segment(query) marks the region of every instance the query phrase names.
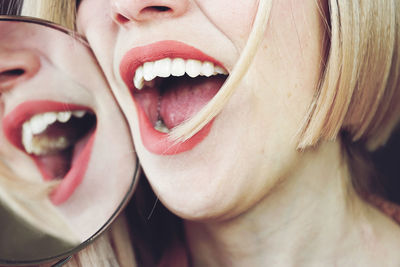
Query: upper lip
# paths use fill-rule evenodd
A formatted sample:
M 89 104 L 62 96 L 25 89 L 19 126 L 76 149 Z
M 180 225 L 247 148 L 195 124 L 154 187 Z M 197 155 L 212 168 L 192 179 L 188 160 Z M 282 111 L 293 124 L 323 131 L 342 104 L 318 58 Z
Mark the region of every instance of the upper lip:
M 13 145 L 22 150 L 25 151 L 25 150 L 22 144 L 22 126 L 24 122 L 28 120 L 33 116 L 37 114 L 54 111 L 55 112 L 67 111 L 82 110 L 90 111 L 88 108 L 80 105 L 63 103 L 59 102 L 49 101 L 31 101 L 20 104 L 2 120 L 4 133 L 6 137 Z
M 160 59 L 169 58 L 173 58 L 192 59 L 202 61 L 208 61 L 214 63 L 214 65 L 219 66 L 223 68 L 223 64 L 214 58 L 206 54 L 194 47 L 178 41 L 168 40 L 133 48 L 125 54 L 120 64 L 120 73 L 123 80 L 130 90 L 134 88 L 133 79 L 137 68 L 147 62 L 155 61 Z

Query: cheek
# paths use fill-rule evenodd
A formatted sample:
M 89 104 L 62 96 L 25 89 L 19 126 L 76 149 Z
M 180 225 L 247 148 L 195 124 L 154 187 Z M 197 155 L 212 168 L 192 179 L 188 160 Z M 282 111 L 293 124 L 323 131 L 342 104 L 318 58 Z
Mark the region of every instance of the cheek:
M 84 0 L 80 6 L 78 12 L 78 18 L 77 23 L 79 32 L 83 34 L 87 39 L 91 47 L 107 78 L 110 78 L 112 73 L 114 46 L 116 41 L 118 30 L 116 25 L 111 18 L 111 6 L 108 0 Z
M 323 32 L 321 28 L 319 17 L 315 4 L 306 8 L 301 7 L 297 10 L 293 3 L 289 4 L 282 0 L 273 7 L 270 20 L 270 24 L 266 32 L 264 41 L 257 53 L 246 78 L 248 84 L 247 88 L 251 90 L 250 98 L 252 117 L 257 122 L 255 131 L 259 133 L 258 138 L 262 143 L 263 150 L 274 153 L 271 160 L 275 162 L 284 162 L 274 158 L 296 150 L 299 134 L 305 120 L 317 86 L 321 71 L 322 45 Z M 282 31 L 287 33 L 283 36 Z
M 245 45 L 253 23 L 257 10 L 258 0 L 222 0 L 218 1 L 212 0 L 201 0 L 197 4 L 211 22 L 227 37 L 232 41 L 238 50 L 242 50 Z
M 288 113 L 297 121 L 303 121 L 314 94 L 317 87 L 321 72 L 323 59 L 323 44 L 324 32 L 316 1 L 305 1 L 299 7 L 296 1 L 280 1 L 273 7 L 270 19 L 270 25 L 267 29 L 265 40 L 260 48 L 260 51 L 255 58 L 254 71 L 252 72 L 258 73 L 262 72 L 263 76 L 259 78 L 258 84 L 264 84 L 268 90 L 262 90 L 257 93 L 264 95 L 260 98 L 267 99 L 274 99 L 273 105 L 276 105 L 280 111 Z
M 77 26 L 78 30 L 80 33 L 85 34 L 88 27 L 95 22 L 102 17 L 101 14 L 102 13 L 106 10 L 106 2 L 103 0 L 83 0 L 79 6 L 78 8 L 77 17 Z
M 112 9 L 108 0 L 84 0 L 80 6 L 79 6 L 77 18 L 77 27 L 79 32 L 88 38 L 95 39 L 95 45 L 99 45 L 99 43 L 106 42 L 104 43 L 110 42 L 109 36 L 111 31 L 115 30 L 115 26 L 111 14 Z

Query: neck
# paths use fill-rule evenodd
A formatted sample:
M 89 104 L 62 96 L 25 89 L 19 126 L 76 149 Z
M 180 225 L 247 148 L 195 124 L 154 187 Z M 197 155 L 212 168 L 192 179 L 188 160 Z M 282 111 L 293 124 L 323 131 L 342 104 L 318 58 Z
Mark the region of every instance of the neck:
M 234 218 L 222 221 L 202 222 L 186 222 L 185 227 L 194 266 L 264 266 L 267 262 L 274 266 L 309 266 L 316 263 L 322 264 L 322 259 L 330 259 L 339 258 L 354 245 L 360 235 L 353 229 L 364 229 L 360 225 L 368 206 L 360 201 L 350 185 L 350 176 L 338 143 L 325 143 L 316 151 L 303 152 L 302 160 L 295 172 L 257 204 L 249 210 Z

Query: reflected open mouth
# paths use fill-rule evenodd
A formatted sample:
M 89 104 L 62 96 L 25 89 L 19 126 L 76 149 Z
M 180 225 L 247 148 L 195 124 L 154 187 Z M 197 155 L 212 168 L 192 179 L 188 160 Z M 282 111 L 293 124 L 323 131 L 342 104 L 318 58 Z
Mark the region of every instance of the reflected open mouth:
M 4 118 L 3 123 L 4 132 L 10 142 L 33 158 L 42 175 L 45 180 L 61 179 L 61 183 L 52 194 L 51 199 L 55 204 L 60 204 L 68 199 L 81 182 L 87 167 L 93 142 L 96 125 L 96 117 L 92 111 L 84 107 L 62 103 L 46 101 L 37 101 L 33 102 L 26 102 L 20 105 Z
M 120 70 L 122 77 L 131 90 L 134 100 L 138 108 L 140 129 L 144 146 L 150 151 L 157 154 L 176 154 L 190 149 L 206 137 L 212 124 L 206 126 L 196 135 L 183 143 L 175 144 L 168 140 L 167 135 L 170 130 L 190 118 L 212 99 L 222 86 L 228 76 L 228 72 L 214 59 L 194 48 L 175 41 L 164 41 L 144 47 L 135 48 L 129 51 L 121 63 Z

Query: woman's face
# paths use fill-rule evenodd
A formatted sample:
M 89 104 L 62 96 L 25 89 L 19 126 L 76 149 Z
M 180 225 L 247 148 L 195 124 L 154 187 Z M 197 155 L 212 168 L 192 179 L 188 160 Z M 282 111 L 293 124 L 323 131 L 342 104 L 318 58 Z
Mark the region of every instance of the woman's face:
M 195 113 L 216 94 L 225 78 L 225 73 L 231 73 L 247 41 L 257 9 L 258 1 L 224 0 L 162 0 L 143 1 L 83 0 L 78 13 L 79 28 L 86 35 L 110 82 L 116 97 L 130 124 L 137 153 L 153 189 L 166 206 L 182 217 L 191 219 L 230 218 L 248 209 L 269 193 L 276 184 L 294 173 L 301 162 L 300 154 L 296 150 L 297 135 L 301 127 L 314 93 L 320 74 L 323 46 L 324 29 L 319 8 L 315 0 L 274 0 L 269 22 L 262 43 L 248 72 L 238 85 L 232 97 L 219 115 L 196 136 L 183 143 L 174 144 L 166 139 L 166 134 L 160 132 L 174 127 Z M 154 78 L 155 82 L 147 81 L 154 77 L 170 76 L 169 78 Z M 186 76 L 180 76 L 182 68 L 186 68 Z
M 127 126 L 92 56 L 86 46 L 64 33 L 44 26 L 28 23 L 0 21 L 0 114 L 1 118 L 0 145 L 0 154 L 2 161 L 12 169 L 18 177 L 35 182 L 48 181 L 60 179 L 60 183 L 52 193 L 50 198 L 82 240 L 89 238 L 111 217 L 130 187 L 135 166 L 135 159 Z

